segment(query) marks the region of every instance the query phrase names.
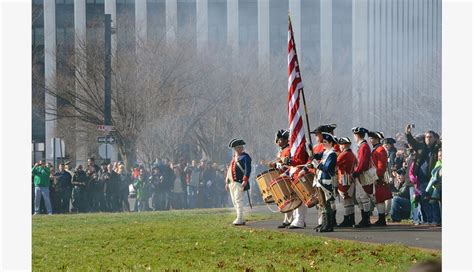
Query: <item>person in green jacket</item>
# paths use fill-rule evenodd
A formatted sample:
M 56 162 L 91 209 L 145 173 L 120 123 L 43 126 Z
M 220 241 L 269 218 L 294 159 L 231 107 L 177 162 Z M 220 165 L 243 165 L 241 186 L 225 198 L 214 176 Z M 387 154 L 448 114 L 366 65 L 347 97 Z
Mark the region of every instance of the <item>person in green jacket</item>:
M 35 211 L 34 215 L 40 214 L 40 208 L 41 196 L 43 197 L 46 208 L 49 215 L 51 215 L 52 211 L 49 193 L 50 179 L 50 169 L 43 160 L 42 160 L 35 164 L 32 170 L 32 173 L 34 177 L 35 195 Z
M 140 211 L 145 211 L 149 210 L 149 203 L 150 191 L 151 187 L 146 175 L 145 169 L 141 168 L 143 169 L 140 169 L 139 175 L 133 185 L 135 188 L 137 193 L 136 200 L 136 206 L 135 210 Z

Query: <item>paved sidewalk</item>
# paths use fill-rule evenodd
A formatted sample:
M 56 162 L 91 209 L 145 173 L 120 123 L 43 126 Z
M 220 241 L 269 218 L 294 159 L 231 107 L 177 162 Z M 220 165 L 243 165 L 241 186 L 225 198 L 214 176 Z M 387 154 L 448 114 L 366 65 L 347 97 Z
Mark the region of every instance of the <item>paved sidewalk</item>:
M 371 227 L 362 229 L 344 228 L 335 228 L 335 232 L 325 233 L 319 233 L 312 229 L 316 226 L 317 216 L 317 212 L 315 208 L 308 209 L 307 222 L 307 227 L 304 229 L 296 229 L 292 230 L 286 229 L 279 229 L 275 228 L 281 223 L 281 220 L 272 220 L 266 221 L 248 222 L 247 226 L 252 228 L 267 229 L 289 232 L 301 233 L 309 235 L 321 236 L 338 239 L 353 240 L 366 242 L 386 244 L 387 243 L 397 243 L 412 247 L 424 248 L 428 249 L 441 250 L 441 227 L 421 226 L 416 226 L 409 224 L 389 223 L 387 227 Z M 267 213 L 272 213 L 266 206 L 256 206 L 251 211 L 246 208 L 246 212 Z M 337 213 L 337 221 L 340 222 L 344 219 L 342 213 Z M 356 222 L 360 221 L 360 213 L 356 208 Z M 372 222 L 376 221 L 377 217 L 372 217 Z M 281 217 L 283 220 L 283 213 Z M 271 207 L 272 209 L 276 207 Z

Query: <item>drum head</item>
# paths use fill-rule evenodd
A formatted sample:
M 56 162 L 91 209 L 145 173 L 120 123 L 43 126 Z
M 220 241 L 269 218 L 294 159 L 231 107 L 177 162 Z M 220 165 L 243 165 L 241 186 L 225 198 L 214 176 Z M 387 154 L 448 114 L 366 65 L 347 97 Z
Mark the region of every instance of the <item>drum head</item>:
M 263 175 L 271 172 L 278 171 L 277 169 L 269 169 L 269 170 L 262 172 L 255 177 L 258 178 Z
M 294 200 L 287 204 L 279 210 L 281 211 L 279 212 L 286 213 L 292 211 L 298 208 L 302 205 L 302 201 L 298 199 L 294 199 Z

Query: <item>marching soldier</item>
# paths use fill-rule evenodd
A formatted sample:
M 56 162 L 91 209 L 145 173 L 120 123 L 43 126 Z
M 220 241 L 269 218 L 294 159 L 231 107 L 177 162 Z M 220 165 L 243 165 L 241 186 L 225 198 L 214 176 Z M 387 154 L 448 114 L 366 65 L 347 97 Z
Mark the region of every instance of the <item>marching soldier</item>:
M 386 208 L 385 201 L 391 199 L 392 195 L 388 181 L 384 180 L 384 176 L 387 169 L 387 164 L 388 158 L 387 153 L 385 149 L 379 141 L 384 138 L 383 132 L 373 131 L 368 133 L 369 139 L 371 143 L 373 148 L 372 153 L 372 160 L 376 169 L 377 174 L 378 178 L 375 184 L 375 202 L 378 213 L 378 219 L 373 225 L 380 226 L 386 226 L 386 222 L 385 218 Z
M 334 136 L 334 131 L 337 127 L 337 125 L 335 124 L 326 124 L 328 125 L 323 125 L 319 126 L 314 130 L 310 133 L 315 134 L 316 140 L 317 138 L 317 143 L 313 148 L 313 154 L 324 152 L 324 147 L 322 144 L 322 139 L 323 141 L 322 134 L 323 132 L 328 133 Z M 341 151 L 339 146 L 337 142 L 334 146 L 334 150 L 338 155 Z
M 314 158 L 312 162 L 307 165 L 307 167 L 313 167 L 318 169 L 317 176 L 312 185 L 316 187 L 316 191 L 319 200 L 318 204 L 320 211 L 318 220 L 321 226 L 316 227 L 316 231 L 321 232 L 332 232 L 334 227 L 333 214 L 333 210 L 331 207 L 331 201 L 335 199 L 333 186 L 336 173 L 337 156 L 333 146 L 336 144 L 336 140 L 334 136 L 325 132 L 321 132 L 322 139 L 321 143 L 323 146 L 325 151 L 314 154 Z
M 250 190 L 249 178 L 251 173 L 251 158 L 244 150 L 245 141 L 241 139 L 236 138 L 231 140 L 228 146 L 234 149 L 234 155 L 227 172 L 226 183 L 225 187 L 227 191 L 230 191 L 230 193 L 233 205 L 236 211 L 237 216 L 233 223 L 236 226 L 245 225 L 244 212 L 244 203 L 243 199 L 244 195 L 244 191 Z
M 267 165 L 271 168 L 277 168 L 282 174 L 288 170 L 288 165 L 290 157 L 290 149 L 288 141 L 289 135 L 289 131 L 285 129 L 281 129 L 276 133 L 275 140 L 276 144 L 279 146 L 280 150 L 277 155 L 277 159 L 276 162 L 272 162 Z M 285 228 L 289 226 L 293 220 L 293 212 L 284 213 L 284 219 L 281 225 L 278 225 L 277 228 Z
M 357 159 L 351 149 L 351 140 L 346 137 L 338 138 L 338 142 L 341 148 L 341 152 L 337 158 L 338 180 L 338 189 L 339 193 L 343 199 L 344 211 L 344 220 L 336 227 L 351 227 L 355 225 L 354 204 L 353 196 L 354 194 L 354 188 L 355 186 L 353 181 L 352 174 L 357 163 Z
M 337 127 L 337 125 L 335 124 L 327 124 L 325 125 L 321 125 L 311 132 L 311 134 L 315 134 L 316 140 L 317 138 L 317 143 L 314 147 L 313 150 L 313 154 L 316 154 L 324 152 L 324 147 L 322 143 L 323 140 L 322 133 L 328 133 L 334 136 L 334 131 Z M 335 200 L 331 200 L 331 207 L 333 211 L 331 221 L 332 219 L 332 223 L 335 227 L 337 225 L 336 220 L 336 207 Z M 340 148 L 337 142 L 336 142 L 334 146 L 334 150 L 338 156 L 341 151 Z M 334 187 L 338 184 L 333 184 Z
M 369 146 L 366 140 L 365 141 L 365 136 L 368 132 L 368 130 L 362 127 L 353 127 L 352 130 L 354 139 L 358 146 L 357 157 L 358 162 L 356 167 L 352 175 L 355 180 L 355 186 L 357 202 L 359 203 L 359 208 L 361 209 L 361 213 L 362 219 L 359 223 L 354 226 L 357 228 L 366 227 L 370 227 L 370 211 L 371 207 L 370 202 L 370 195 L 373 194 L 373 180 L 369 179 L 367 173 L 371 165 L 371 151 Z

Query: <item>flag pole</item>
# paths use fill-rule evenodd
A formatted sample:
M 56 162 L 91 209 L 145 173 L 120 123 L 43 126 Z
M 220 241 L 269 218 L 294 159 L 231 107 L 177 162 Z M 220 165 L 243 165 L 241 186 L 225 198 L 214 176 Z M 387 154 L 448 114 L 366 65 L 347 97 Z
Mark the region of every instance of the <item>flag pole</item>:
M 301 92 L 303 100 L 303 104 L 305 115 L 307 131 L 308 131 L 309 144 L 308 149 L 308 153 L 310 156 L 311 159 L 313 155 L 313 149 L 312 151 L 313 146 L 311 136 L 309 121 L 307 110 L 306 102 L 304 93 L 304 89 L 302 86 L 301 91 Z M 296 43 L 294 40 L 294 38 L 292 26 L 291 22 L 290 13 L 288 13 L 289 27 L 291 32 L 291 36 L 293 39 L 294 44 L 293 48 L 295 52 L 296 57 L 297 56 Z M 299 66 L 299 63 L 297 59 L 298 64 Z

